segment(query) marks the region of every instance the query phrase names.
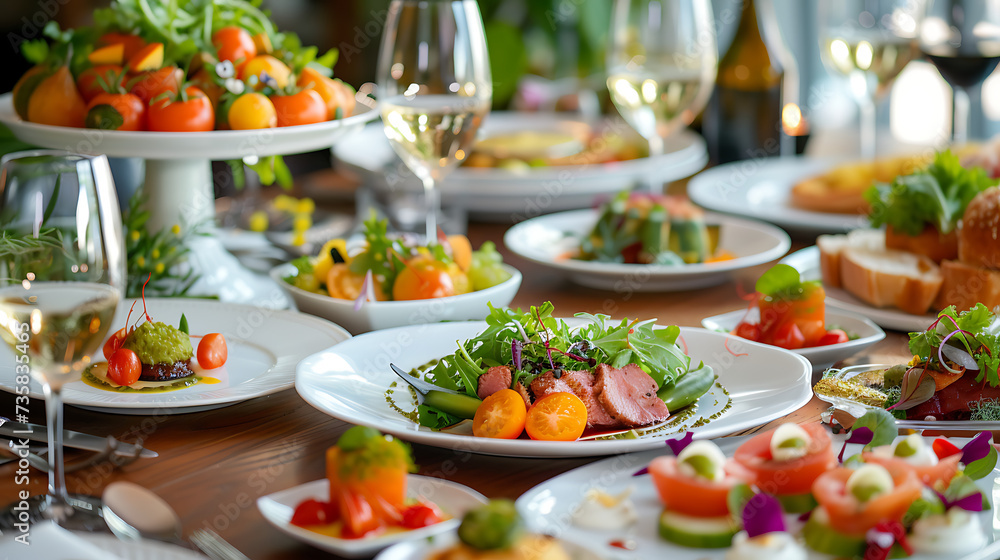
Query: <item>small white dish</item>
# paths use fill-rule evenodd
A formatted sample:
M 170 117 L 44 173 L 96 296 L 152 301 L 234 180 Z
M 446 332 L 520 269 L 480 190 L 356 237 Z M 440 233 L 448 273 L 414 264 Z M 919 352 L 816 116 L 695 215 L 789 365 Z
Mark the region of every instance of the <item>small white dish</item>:
M 791 241 L 787 234 L 779 228 L 764 223 L 714 214 L 705 215 L 707 224 L 720 226 L 720 248 L 731 252 L 737 257 L 731 260 L 709 263 L 672 266 L 593 262 L 567 258 L 567 254 L 577 250 L 581 239 L 591 231 L 599 216 L 598 210 L 590 209 L 556 213 L 525 221 L 509 229 L 504 236 L 504 243 L 513 252 L 524 258 L 544 266 L 583 286 L 619 292 L 625 290 L 642 292 L 677 291 L 703 288 L 725 282 L 733 271 L 770 262 L 782 257 L 790 249 Z
M 457 541 L 457 535 L 453 532 L 423 541 L 409 541 L 400 543 L 385 550 L 377 556 L 374 560 L 426 560 L 436 552 L 444 550 L 454 545 Z M 568 540 L 558 539 L 563 548 L 572 560 L 603 560 L 603 557 L 595 553 L 591 550 Z
M 289 523 L 298 504 L 307 499 L 329 500 L 329 480 L 324 478 L 258 498 L 257 506 L 266 520 L 285 534 L 310 545 L 344 557 L 370 557 L 380 550 L 404 540 L 421 540 L 456 528 L 465 512 L 488 501 L 483 495 L 463 485 L 437 478 L 410 474 L 407 479 L 407 494 L 409 498 L 416 498 L 433 502 L 449 518 L 437 524 L 418 529 L 359 539 L 344 539 L 323 535 Z
M 490 288 L 461 295 L 435 299 L 404 301 L 366 302 L 355 312 L 355 300 L 344 300 L 306 291 L 287 283 L 283 278 L 295 273 L 295 268 L 290 262 L 273 268 L 270 275 L 293 300 L 299 310 L 334 322 L 354 334 L 395 327 L 447 321 L 477 320 L 485 318 L 489 311 L 487 303 L 492 303 L 494 307 L 505 307 L 512 301 L 522 281 L 522 274 L 512 266 L 504 264 L 504 269 L 512 275 L 508 280 Z
M 826 312 L 827 328 L 840 328 L 849 334 L 858 337 L 844 343 L 791 350 L 805 357 L 812 363 L 814 372 L 822 371 L 839 361 L 861 352 L 885 338 L 885 332 L 876 324 L 865 317 L 848 311 L 827 307 Z M 700 321 L 704 327 L 711 330 L 730 333 L 744 317 L 751 322 L 759 321 L 759 310 L 755 307 L 748 310 L 744 309 L 705 318 Z

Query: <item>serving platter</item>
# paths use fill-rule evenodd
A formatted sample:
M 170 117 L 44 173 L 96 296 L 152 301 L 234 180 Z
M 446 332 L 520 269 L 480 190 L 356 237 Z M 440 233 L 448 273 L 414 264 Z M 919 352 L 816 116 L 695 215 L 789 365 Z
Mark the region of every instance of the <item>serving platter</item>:
M 411 412 L 416 406 L 409 391 L 396 385 L 397 377 L 388 367 L 391 362 L 407 371 L 454 352 L 457 341 L 472 338 L 487 327 L 484 321 L 407 326 L 367 333 L 304 359 L 298 366 L 295 387 L 304 400 L 325 413 L 350 423 L 369 426 L 411 442 L 475 453 L 515 457 L 574 457 L 616 454 L 661 447 L 664 439 L 690 428 L 701 437 L 721 436 L 752 427 L 786 415 L 808 402 L 811 397 L 811 365 L 804 357 L 778 348 L 749 341 L 733 340 L 730 336 L 698 328 L 682 327 L 679 342 L 696 363 L 701 360 L 713 368 L 718 377 L 716 385 L 698 401 L 693 413 L 678 414 L 663 427 L 647 431 L 639 430 L 636 439 L 619 438 L 565 442 L 534 441 L 525 439 L 505 440 L 474 437 L 466 422 L 449 431 L 435 431 L 418 425 L 392 407 Z
M 222 367 L 208 371 L 204 374 L 219 381 L 213 384 L 201 383 L 179 390 L 156 393 L 107 391 L 90 386 L 79 380 L 66 384 L 61 393 L 66 404 L 110 413 L 140 415 L 195 412 L 229 405 L 293 387 L 296 364 L 306 356 L 349 339 L 351 335 L 341 327 L 327 321 L 290 311 L 195 299 L 166 299 L 146 298 L 146 306 L 151 317 L 156 321 L 177 325 L 182 314 L 186 316 L 193 336 L 217 331 L 225 336 L 228 348 L 228 360 Z M 3 345 L 0 349 L 0 391 L 16 392 L 13 354 L 9 346 Z M 133 300 L 125 300 L 119 306 L 112 324 L 114 331 L 124 325 Z M 30 398 L 44 399 L 40 383 L 31 379 Z M 143 306 L 140 300 L 133 315 L 141 312 Z M 99 352 L 94 361 L 104 361 Z
M 604 290 L 621 291 L 626 290 L 644 292 L 689 290 L 707 287 L 725 282 L 733 272 L 779 259 L 787 252 L 791 245 L 789 236 L 779 228 L 759 222 L 717 214 L 706 214 L 706 224 L 720 226 L 720 248 L 736 255 L 733 259 L 719 262 L 673 266 L 608 263 L 577 260 L 569 257 L 579 246 L 580 240 L 591 231 L 599 217 L 598 210 L 589 209 L 563 212 L 539 217 L 517 224 L 505 233 L 504 244 L 513 252 L 581 285 Z

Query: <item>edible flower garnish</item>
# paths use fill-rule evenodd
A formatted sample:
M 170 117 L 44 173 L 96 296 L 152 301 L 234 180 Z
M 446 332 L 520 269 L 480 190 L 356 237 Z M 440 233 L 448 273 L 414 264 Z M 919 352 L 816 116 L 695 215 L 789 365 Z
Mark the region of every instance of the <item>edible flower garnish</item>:
M 666 440 L 666 444 L 675 456 L 679 456 L 681 452 L 693 442 L 694 433 L 690 431 L 686 431 L 680 438 L 671 438 Z M 649 473 L 648 467 L 643 467 L 631 475 L 634 476 L 640 476 Z
M 873 440 L 874 434 L 871 429 L 865 427 L 861 427 L 857 429 L 852 429 L 848 438 L 845 442 L 838 456 L 838 461 L 843 462 L 843 457 L 848 444 L 862 444 L 867 445 Z
M 913 548 L 906 540 L 906 531 L 901 522 L 895 521 L 882 521 L 866 533 L 867 548 L 864 556 L 865 560 L 885 560 L 889 557 L 894 544 L 898 544 L 908 556 L 913 554 Z
M 998 453 L 992 442 L 992 434 L 989 432 L 981 432 L 963 447 L 961 462 L 966 466 L 964 471 L 965 475 L 973 479 L 977 479 L 982 478 L 991 473 L 997 463 Z
M 895 418 L 885 410 L 877 409 L 870 409 L 851 426 L 851 432 L 838 457 L 839 461 L 843 462 L 843 457 L 848 443 L 865 443 L 865 450 L 884 445 L 891 444 L 898 434 L 898 430 L 895 423 Z
M 744 528 L 750 538 L 773 532 L 782 532 L 786 531 L 781 504 L 776 497 L 763 493 L 758 493 L 751 497 L 742 509 L 742 519 Z

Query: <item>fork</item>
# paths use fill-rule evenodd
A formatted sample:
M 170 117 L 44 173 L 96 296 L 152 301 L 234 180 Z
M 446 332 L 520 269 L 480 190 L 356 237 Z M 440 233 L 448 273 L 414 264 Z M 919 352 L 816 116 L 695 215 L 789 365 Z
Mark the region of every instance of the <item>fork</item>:
M 209 529 L 200 529 L 193 532 L 190 537 L 190 541 L 202 552 L 210 558 L 214 560 L 248 560 L 250 559 L 215 532 Z

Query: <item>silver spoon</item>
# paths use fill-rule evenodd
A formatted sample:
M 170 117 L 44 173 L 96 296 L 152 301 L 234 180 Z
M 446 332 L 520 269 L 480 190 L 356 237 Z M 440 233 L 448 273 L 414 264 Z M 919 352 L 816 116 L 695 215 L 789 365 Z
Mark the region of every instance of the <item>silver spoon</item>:
M 104 518 L 110 530 L 120 539 L 129 541 L 147 538 L 177 544 L 184 544 L 181 538 L 182 528 L 179 517 L 169 504 L 156 494 L 140 485 L 124 481 L 116 481 L 106 487 L 102 496 Z

